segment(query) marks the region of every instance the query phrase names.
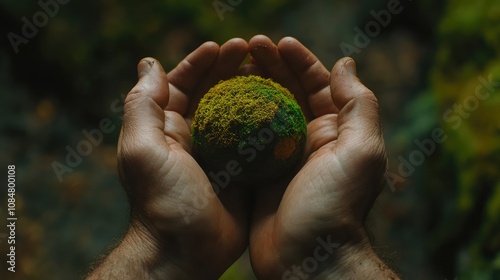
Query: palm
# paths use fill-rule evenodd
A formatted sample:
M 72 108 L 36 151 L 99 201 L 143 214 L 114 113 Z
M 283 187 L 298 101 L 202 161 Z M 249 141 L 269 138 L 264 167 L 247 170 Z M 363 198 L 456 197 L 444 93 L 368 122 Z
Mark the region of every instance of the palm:
M 215 193 L 208 178 L 191 154 L 190 129 L 190 122 L 199 100 L 206 90 L 222 79 L 226 79 L 235 74 L 247 53 L 247 43 L 242 40 L 234 39 L 220 47 L 213 43 L 204 44 L 185 59 L 173 70 L 166 75 L 160 67 L 153 67 L 148 75 L 155 80 L 153 88 L 149 89 L 140 88 L 132 90 L 125 103 L 126 112 L 133 110 L 137 102 L 154 102 L 151 112 L 140 112 L 150 117 L 134 122 L 124 123 L 119 147 L 120 172 L 131 201 L 132 215 L 141 213 L 141 220 L 165 239 L 166 246 L 170 248 L 176 259 L 185 259 L 208 267 L 212 271 L 222 272 L 241 255 L 247 245 L 247 215 L 245 195 L 232 186 L 228 186 L 218 197 Z M 153 100 L 141 100 L 134 95 L 134 91 L 139 93 L 144 90 L 154 91 Z M 170 236 L 183 236 L 179 239 L 173 241 Z M 180 247 L 188 249 L 181 252 L 175 250 Z M 220 257 L 214 258 L 215 253 Z
M 277 48 L 268 38 L 260 36 L 250 40 L 250 46 L 268 46 L 264 49 L 254 48 L 252 54 L 261 73 L 273 78 L 290 89 L 300 104 L 308 121 L 308 134 L 303 165 L 293 178 L 286 178 L 282 182 L 258 191 L 251 232 L 250 245 L 252 264 L 258 276 L 273 279 L 281 278 L 280 273 L 295 262 L 311 255 L 317 238 L 329 235 L 338 242 L 343 242 L 349 237 L 339 232 L 353 232 L 362 228 L 362 222 L 367 211 L 373 202 L 374 196 L 379 190 L 378 186 L 367 191 L 369 184 L 376 185 L 372 180 L 379 180 L 382 173 L 378 168 L 373 168 L 373 172 L 366 172 L 369 166 L 385 165 L 383 148 L 375 154 L 363 149 L 363 144 L 359 140 L 367 132 L 355 130 L 359 125 L 358 120 L 349 120 L 352 114 L 350 106 L 340 93 L 335 103 L 332 99 L 332 91 L 338 90 L 330 82 L 330 74 L 308 50 L 294 39 L 283 39 Z

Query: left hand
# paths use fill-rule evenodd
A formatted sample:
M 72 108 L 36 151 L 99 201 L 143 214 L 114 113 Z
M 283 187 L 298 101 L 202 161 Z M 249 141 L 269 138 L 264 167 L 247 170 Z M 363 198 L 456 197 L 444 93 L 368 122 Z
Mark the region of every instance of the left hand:
M 374 263 L 379 261 L 371 249 L 364 226 L 365 217 L 383 186 L 386 163 L 385 149 L 378 112 L 378 103 L 375 95 L 362 84 L 356 76 L 354 60 L 347 58 L 339 60 L 330 73 L 310 51 L 293 38 L 283 38 L 277 46 L 268 38 L 260 35 L 250 40 L 249 44 L 256 66 L 254 70 L 273 79 L 289 89 L 298 101 L 308 121 L 306 146 L 300 170 L 291 171 L 283 181 L 263 186 L 257 190 L 250 236 L 250 251 L 252 266 L 259 279 L 280 279 L 291 275 L 294 264 L 300 268 L 309 257 L 314 259 L 319 240 L 331 247 L 321 250 L 321 261 L 315 259 L 317 266 L 313 272 L 304 270 L 297 277 L 326 273 L 340 264 L 350 264 L 349 258 L 361 258 L 364 262 L 368 255 Z M 346 270 L 359 272 L 360 267 L 350 267 Z M 302 279 L 306 278 L 284 278 L 283 279 Z

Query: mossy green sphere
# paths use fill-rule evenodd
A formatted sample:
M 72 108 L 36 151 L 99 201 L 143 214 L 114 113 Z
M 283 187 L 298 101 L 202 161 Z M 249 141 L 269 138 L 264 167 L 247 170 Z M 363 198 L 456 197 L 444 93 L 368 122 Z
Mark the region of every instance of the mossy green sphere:
M 291 168 L 300 160 L 305 144 L 307 129 L 306 120 L 294 97 L 288 90 L 272 80 L 250 75 L 252 76 L 239 76 L 220 82 L 209 90 L 200 101 L 192 122 L 192 137 L 194 152 L 205 171 L 215 177 L 219 174 L 224 174 L 225 181 L 249 183 L 278 178 Z

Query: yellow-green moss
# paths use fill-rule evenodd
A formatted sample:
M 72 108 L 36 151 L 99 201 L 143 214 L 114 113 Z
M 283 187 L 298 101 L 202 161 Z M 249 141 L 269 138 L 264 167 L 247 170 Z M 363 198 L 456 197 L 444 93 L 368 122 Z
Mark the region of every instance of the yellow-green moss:
M 272 128 L 279 137 L 291 136 L 297 133 L 305 134 L 306 124 L 301 110 L 294 97 L 288 90 L 272 80 L 252 75 L 248 76 L 238 76 L 226 81 L 222 81 L 212 88 L 208 92 L 201 100 L 192 122 L 192 135 L 194 143 L 202 145 L 214 145 L 222 147 L 228 147 L 236 144 L 249 135 L 264 124 L 271 123 Z

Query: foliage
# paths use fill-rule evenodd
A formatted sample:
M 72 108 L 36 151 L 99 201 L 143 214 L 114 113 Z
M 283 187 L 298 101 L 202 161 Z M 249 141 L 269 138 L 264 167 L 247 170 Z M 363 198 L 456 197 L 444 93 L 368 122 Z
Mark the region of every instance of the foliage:
M 470 279 L 491 279 L 500 275 L 500 145 L 499 137 L 500 133 L 500 52 L 500 2 L 492 0 L 474 1 L 449 1 L 447 10 L 439 26 L 439 38 L 437 54 L 432 77 L 432 87 L 442 119 L 440 123 L 449 138 L 443 145 L 443 153 L 440 160 L 442 165 L 436 170 L 437 174 L 450 174 L 453 178 L 444 178 L 428 186 L 438 191 L 438 195 L 433 198 L 449 197 L 454 201 L 452 211 L 443 214 L 439 224 L 434 230 L 436 234 L 431 242 L 431 249 L 435 256 L 454 258 L 453 264 L 445 269 L 456 270 L 457 275 Z M 450 247 L 456 247 L 458 255 L 454 256 L 452 252 L 438 253 Z M 457 182 L 456 186 L 448 182 Z

